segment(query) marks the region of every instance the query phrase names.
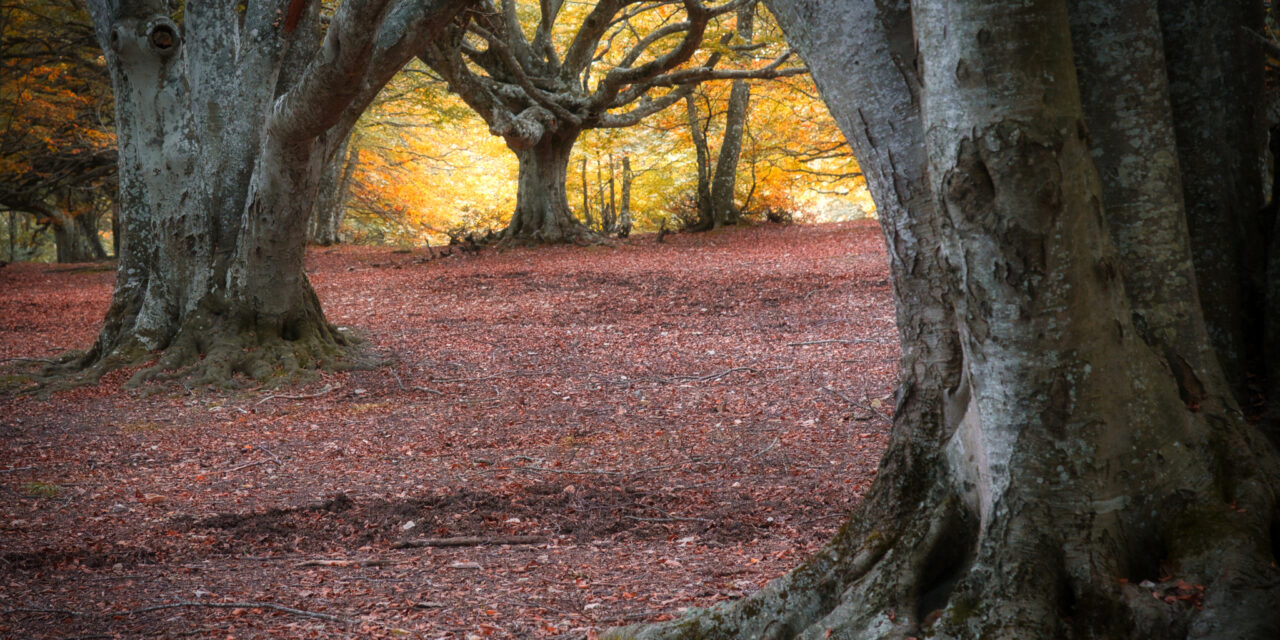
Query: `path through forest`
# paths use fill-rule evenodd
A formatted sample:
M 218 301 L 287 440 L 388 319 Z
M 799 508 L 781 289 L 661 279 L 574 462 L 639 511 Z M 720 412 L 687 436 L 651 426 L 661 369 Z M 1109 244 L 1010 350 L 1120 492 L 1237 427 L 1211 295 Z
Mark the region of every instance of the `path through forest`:
M 884 248 L 874 221 L 808 227 L 763 227 L 695 235 L 637 237 L 613 247 L 521 249 L 425 261 L 426 252 L 352 247 L 312 250 L 308 270 L 331 321 L 361 332 L 388 367 L 329 375 L 297 389 L 225 391 L 152 385 L 135 394 L 118 391 L 128 372 L 113 374 L 100 385 L 42 399 L 11 394 L 24 383 L 14 358 L 44 358 L 90 344 L 110 296 L 111 271 L 24 263 L 0 268 L 0 469 L 0 636 L 40 638 L 191 637 L 349 637 L 481 638 L 580 637 L 602 627 L 668 616 L 753 591 L 826 541 L 872 480 L 893 407 L 897 344 Z M 398 543 L 434 538 L 507 539 L 536 538 L 533 544 L 441 546 L 400 549 Z

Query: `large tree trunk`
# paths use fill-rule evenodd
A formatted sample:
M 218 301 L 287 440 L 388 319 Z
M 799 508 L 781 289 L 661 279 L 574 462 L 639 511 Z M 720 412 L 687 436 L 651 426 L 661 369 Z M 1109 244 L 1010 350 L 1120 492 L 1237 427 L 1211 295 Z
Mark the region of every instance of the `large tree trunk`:
M 120 161 L 122 252 L 115 296 L 96 344 L 80 363 L 93 378 L 111 368 L 140 361 L 153 352 L 164 352 L 158 365 L 135 376 L 134 383 L 162 373 L 198 365 L 198 383 L 226 383 L 235 371 L 263 380 L 279 372 L 285 379 L 302 367 L 343 362 L 346 340 L 327 323 L 302 268 L 306 237 L 300 231 L 315 200 L 326 150 L 320 140 L 302 144 L 282 140 L 281 129 L 262 131 L 274 99 L 273 76 L 290 62 L 283 44 L 260 44 L 256 68 L 237 67 L 232 59 L 234 28 L 194 5 L 187 9 L 185 43 L 179 26 L 157 13 L 139 19 L 124 15 L 111 23 L 107 47 L 115 84 Z M 183 46 L 199 38 L 220 43 L 212 49 Z
M 801 51 L 868 177 L 886 231 L 902 338 L 902 383 L 891 442 L 870 494 L 824 551 L 749 599 L 691 613 L 672 623 L 615 630 L 611 638 L 1280 638 L 1280 587 L 1276 457 L 1255 429 L 1242 421 L 1196 327 L 1194 296 L 1174 300 L 1193 284 L 1185 238 L 1171 231 L 1178 208 L 1157 196 L 1131 197 L 1138 180 L 1099 180 L 1090 153 L 1072 58 L 1065 1 L 916 2 L 914 30 L 923 60 L 925 100 L 917 100 L 911 16 L 903 4 L 890 1 L 776 0 L 772 4 L 792 44 Z M 1113 35 L 1134 33 L 1115 22 L 1116 31 L 1077 29 L 1083 76 L 1103 80 L 1088 68 L 1116 50 Z M 1078 26 L 1134 18 L 1146 38 L 1154 27 L 1139 1 L 1096 5 Z M 1157 247 L 1142 248 L 1110 235 L 1136 218 L 1153 217 Z M 1168 170 L 1169 158 L 1130 155 L 1125 169 L 1143 177 Z M 1128 150 L 1105 130 L 1094 152 L 1143 153 L 1144 144 Z M 1128 265 L 1145 252 L 1174 271 L 1154 274 Z M 1131 206 L 1126 221 L 1108 219 L 1102 202 Z M 1141 116 L 1133 135 L 1160 133 Z M 1152 182 L 1151 190 L 1170 188 L 1168 177 Z M 1146 76 L 1143 58 L 1132 71 Z M 1153 87 L 1125 87 L 1141 95 Z
M 591 240 L 593 233 L 573 216 L 567 201 L 567 171 L 570 154 L 578 136 L 578 129 L 562 129 L 544 134 L 533 146 L 512 146 L 519 163 L 519 172 L 516 208 L 504 233 L 505 241 L 517 243 L 545 243 L 586 242 Z
M 189 3 L 180 26 L 172 21 L 160 0 L 91 1 L 89 5 L 113 81 L 119 154 L 119 266 L 114 296 L 95 346 L 68 366 L 79 375 L 70 381 L 95 380 L 110 369 L 141 363 L 159 354 L 157 365 L 137 372 L 131 384 L 160 375 L 185 375 L 200 383 L 225 384 L 235 372 L 263 381 L 285 381 L 320 366 L 333 367 L 359 363 L 346 338 L 327 322 L 303 269 L 307 220 L 317 199 L 323 168 L 330 163 L 359 115 L 394 72 L 441 30 L 466 0 L 391 3 L 387 0 L 345 0 L 322 30 L 319 3 L 308 3 L 301 15 L 282 19 L 285 0 L 256 2 L 239 9 L 231 3 Z

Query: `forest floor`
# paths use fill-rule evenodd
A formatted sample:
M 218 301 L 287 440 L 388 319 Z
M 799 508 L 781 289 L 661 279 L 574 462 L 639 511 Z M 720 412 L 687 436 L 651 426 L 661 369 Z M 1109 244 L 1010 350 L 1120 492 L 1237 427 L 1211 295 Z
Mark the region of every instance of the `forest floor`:
M 332 323 L 359 331 L 386 367 L 333 374 L 293 389 L 227 391 L 158 385 L 123 393 L 127 372 L 46 399 L 12 393 L 23 384 L 18 358 L 45 358 L 90 344 L 109 300 L 113 272 L 81 266 L 20 264 L 0 268 L 0 376 L 9 390 L 0 393 L 0 638 L 272 637 L 581 638 L 609 626 L 664 618 L 750 593 L 796 565 L 828 539 L 870 484 L 887 439 L 897 363 L 897 342 L 886 256 L 875 222 L 806 227 L 762 227 L 697 235 L 641 236 L 611 247 L 506 250 L 425 261 L 426 252 L 354 247 L 312 250 L 308 270 Z M 533 536 L 536 542 L 400 549 L 397 542 L 474 536 L 492 543 L 509 536 Z

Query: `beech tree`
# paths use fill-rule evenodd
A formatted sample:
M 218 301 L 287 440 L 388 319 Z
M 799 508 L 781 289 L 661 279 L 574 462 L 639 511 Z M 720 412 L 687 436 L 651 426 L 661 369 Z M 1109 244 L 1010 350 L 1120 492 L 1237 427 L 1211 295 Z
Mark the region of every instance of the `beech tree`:
M 347 0 L 322 20 L 321 3 L 307 0 L 215 0 L 185 3 L 179 24 L 163 0 L 89 0 L 88 5 L 113 83 L 119 155 L 121 257 L 113 299 L 95 346 L 69 365 L 90 380 L 115 367 L 142 362 L 162 351 L 158 364 L 135 375 L 134 382 L 172 369 L 202 382 L 223 383 L 236 371 L 262 380 L 321 365 L 337 366 L 354 361 L 346 338 L 327 322 L 303 269 L 307 220 L 315 203 L 323 169 L 340 150 L 358 116 L 392 75 L 430 42 L 465 5 L 467 0 Z
M 1174 60 L 1208 66 L 1205 77 L 1246 68 L 1258 53 L 1236 44 L 1243 27 L 1259 27 L 1258 2 L 1127 0 L 770 0 L 790 42 L 800 51 L 856 154 L 878 205 L 891 263 L 902 352 L 900 386 L 890 443 L 871 491 L 827 548 L 751 597 L 665 623 L 613 630 L 608 638 L 1203 638 L 1260 639 L 1280 637 L 1280 510 L 1280 470 L 1274 445 L 1244 417 L 1223 368 L 1233 361 L 1214 352 L 1202 304 L 1228 304 L 1201 283 L 1187 221 L 1202 192 L 1186 187 L 1187 105 L 1206 100 L 1219 114 L 1237 109 L 1229 101 L 1259 97 L 1257 89 L 1219 93 L 1175 80 Z M 1251 183 L 1242 173 L 1260 170 L 1256 141 L 1243 133 L 1262 122 L 1239 116 L 1220 123 L 1219 161 L 1195 165 L 1223 190 Z M 1240 225 L 1225 225 L 1206 233 L 1237 235 Z
M 803 73 L 803 68 L 783 66 L 790 54 L 783 54 L 761 68 L 715 69 L 724 52 L 711 52 L 699 64 L 690 62 L 701 48 L 711 20 L 756 0 L 732 0 L 712 7 L 695 0 L 600 0 L 573 24 L 571 35 L 557 38 L 556 25 L 566 4 L 561 0 L 542 0 L 531 40 L 522 25 L 519 4 L 514 0 L 485 1 L 468 26 L 454 28 L 450 38 L 432 43 L 421 59 L 444 78 L 458 95 L 486 121 L 492 134 L 502 136 L 519 161 L 520 168 L 516 208 L 504 233 L 508 240 L 552 243 L 589 240 L 593 234 L 571 215 L 565 185 L 570 154 L 580 134 L 586 129 L 629 127 L 681 100 L 700 82 L 718 78 L 768 78 Z M 644 18 L 668 15 L 644 32 Z
M 734 80 L 725 113 L 724 131 L 714 167 L 710 160 L 710 151 L 703 123 L 698 114 L 694 94 L 690 93 L 685 99 L 686 110 L 697 159 L 697 184 L 695 197 L 699 219 L 690 230 L 703 231 L 739 223 L 740 213 L 735 201 L 738 167 L 750 104 L 750 87 L 745 80 Z M 746 42 L 752 41 L 754 25 L 754 5 L 740 7 L 737 13 L 737 35 Z

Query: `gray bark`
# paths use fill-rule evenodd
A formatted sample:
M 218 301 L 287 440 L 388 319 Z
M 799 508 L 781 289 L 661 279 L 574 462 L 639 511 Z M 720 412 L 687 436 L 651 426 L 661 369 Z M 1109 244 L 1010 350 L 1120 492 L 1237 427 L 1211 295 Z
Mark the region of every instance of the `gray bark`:
M 621 238 L 627 238 L 632 230 L 631 201 L 631 189 L 634 176 L 631 167 L 629 156 L 625 155 L 621 159 L 623 172 L 621 187 L 618 222 L 615 231 L 616 235 Z
M 335 366 L 355 361 L 346 339 L 327 323 L 303 270 L 307 220 L 318 195 L 322 168 L 332 159 L 357 117 L 391 75 L 430 40 L 466 3 L 460 0 L 347 0 L 336 10 L 326 31 L 319 27 L 319 3 L 309 3 L 298 26 L 289 33 L 279 18 L 288 3 L 283 0 L 250 3 L 242 12 L 232 1 L 189 3 L 181 26 L 169 19 L 163 1 L 90 1 L 89 9 L 113 79 L 119 152 L 119 269 L 114 297 L 95 347 L 72 365 L 80 380 L 93 380 L 109 369 L 146 360 L 151 352 L 163 352 L 158 364 L 135 375 L 134 383 L 173 369 L 210 383 L 225 383 L 233 372 L 274 379 L 319 366 Z
M 541 138 L 537 144 L 524 148 L 513 148 L 519 162 L 519 172 L 516 209 L 505 232 L 507 237 L 520 242 L 553 243 L 589 241 L 589 230 L 573 216 L 567 201 L 567 169 L 570 155 L 579 132 L 570 130 Z
M 358 144 L 352 140 L 356 135 L 352 133 L 343 141 L 333 159 L 325 167 L 316 203 L 308 222 L 308 237 L 310 242 L 322 246 L 329 246 L 341 242 L 339 231 L 345 217 L 347 200 L 351 181 L 358 164 L 359 153 Z
M 106 254 L 98 237 L 96 228 L 97 218 L 91 211 L 83 211 L 78 214 L 64 212 L 55 208 L 50 210 L 56 247 L 56 258 L 59 263 L 72 263 L 106 259 Z
M 1263 353 L 1261 335 L 1263 275 L 1262 242 L 1270 230 L 1261 226 L 1258 214 L 1263 205 L 1260 169 L 1265 142 L 1261 106 L 1263 60 L 1259 49 L 1240 33 L 1243 26 L 1261 33 L 1262 4 L 1240 0 L 1221 2 L 1213 0 L 1160 0 L 1159 7 L 1176 134 L 1193 256 L 1205 321 L 1231 387 L 1243 400 L 1246 374 L 1258 364 L 1249 360 Z
M 585 155 L 582 157 L 581 168 L 582 200 L 582 207 L 585 224 L 589 227 L 594 225 L 590 204 L 588 176 L 587 167 L 588 163 L 588 159 Z
M 735 202 L 737 174 L 745 128 L 748 119 L 750 100 L 750 87 L 745 80 L 735 80 L 732 85 L 725 118 L 724 132 L 712 179 L 710 208 L 716 227 L 738 224 L 740 211 Z M 754 5 L 746 5 L 737 11 L 737 34 L 745 44 L 753 40 Z
M 902 338 L 902 379 L 890 445 L 870 494 L 826 549 L 747 600 L 689 613 L 676 622 L 614 630 L 608 638 L 1270 638 L 1280 636 L 1280 572 L 1275 568 L 1278 470 L 1275 453 L 1233 407 L 1222 374 L 1203 360 L 1207 339 L 1184 336 L 1198 323 L 1171 315 L 1199 311 L 1192 302 L 1171 300 L 1191 287 L 1186 238 L 1176 233 L 1177 201 L 1135 189 L 1168 190 L 1168 157 L 1137 157 L 1153 148 L 1127 138 L 1125 127 L 1109 127 L 1090 147 L 1082 97 L 1097 108 L 1104 93 L 1078 87 L 1065 0 L 917 1 L 911 14 L 903 2 L 884 1 L 776 0 L 770 5 L 803 56 L 866 172 L 886 230 Z M 1116 35 L 1137 27 L 1150 38 L 1153 14 L 1127 2 L 1075 24 L 1081 75 L 1096 83 Z M 1146 124 L 1150 109 L 1131 95 L 1122 101 L 1167 150 L 1169 123 Z M 1201 609 L 1151 597 L 1178 593 L 1179 580 L 1204 586 Z M 1091 153 L 1120 153 L 1122 168 L 1153 177 L 1149 183 L 1111 170 L 1099 176 Z M 1152 248 L 1137 247 L 1126 226 L 1147 217 L 1157 226 Z M 1127 264 L 1149 254 L 1176 270 L 1157 274 Z M 1205 393 L 1193 403 L 1185 387 L 1198 377 Z M 1103 202 L 1131 208 L 1110 221 Z M 1122 13 L 1130 25 L 1110 31 L 1106 27 Z M 1129 92 L 1151 91 L 1146 74 Z M 1134 74 L 1153 61 L 1139 55 Z
M 698 112 L 695 95 L 691 94 L 685 97 L 686 116 L 694 146 L 696 160 L 695 165 L 696 177 L 695 194 L 696 220 L 690 229 L 698 231 L 711 229 L 714 225 L 714 217 L 711 207 L 711 164 L 709 147 L 702 119 Z
M 1173 114 L 1172 114 L 1157 0 L 1072 0 L 1070 7 L 1075 60 L 1080 80 L 1080 94 L 1089 134 L 1091 153 L 1102 181 L 1102 202 L 1111 236 L 1119 250 L 1126 291 L 1134 307 L 1134 326 L 1151 346 L 1169 352 L 1184 402 L 1200 404 L 1212 393 L 1221 402 L 1232 403 L 1226 389 L 1206 389 L 1207 381 L 1222 380 L 1222 372 L 1204 327 L 1190 246 Z

